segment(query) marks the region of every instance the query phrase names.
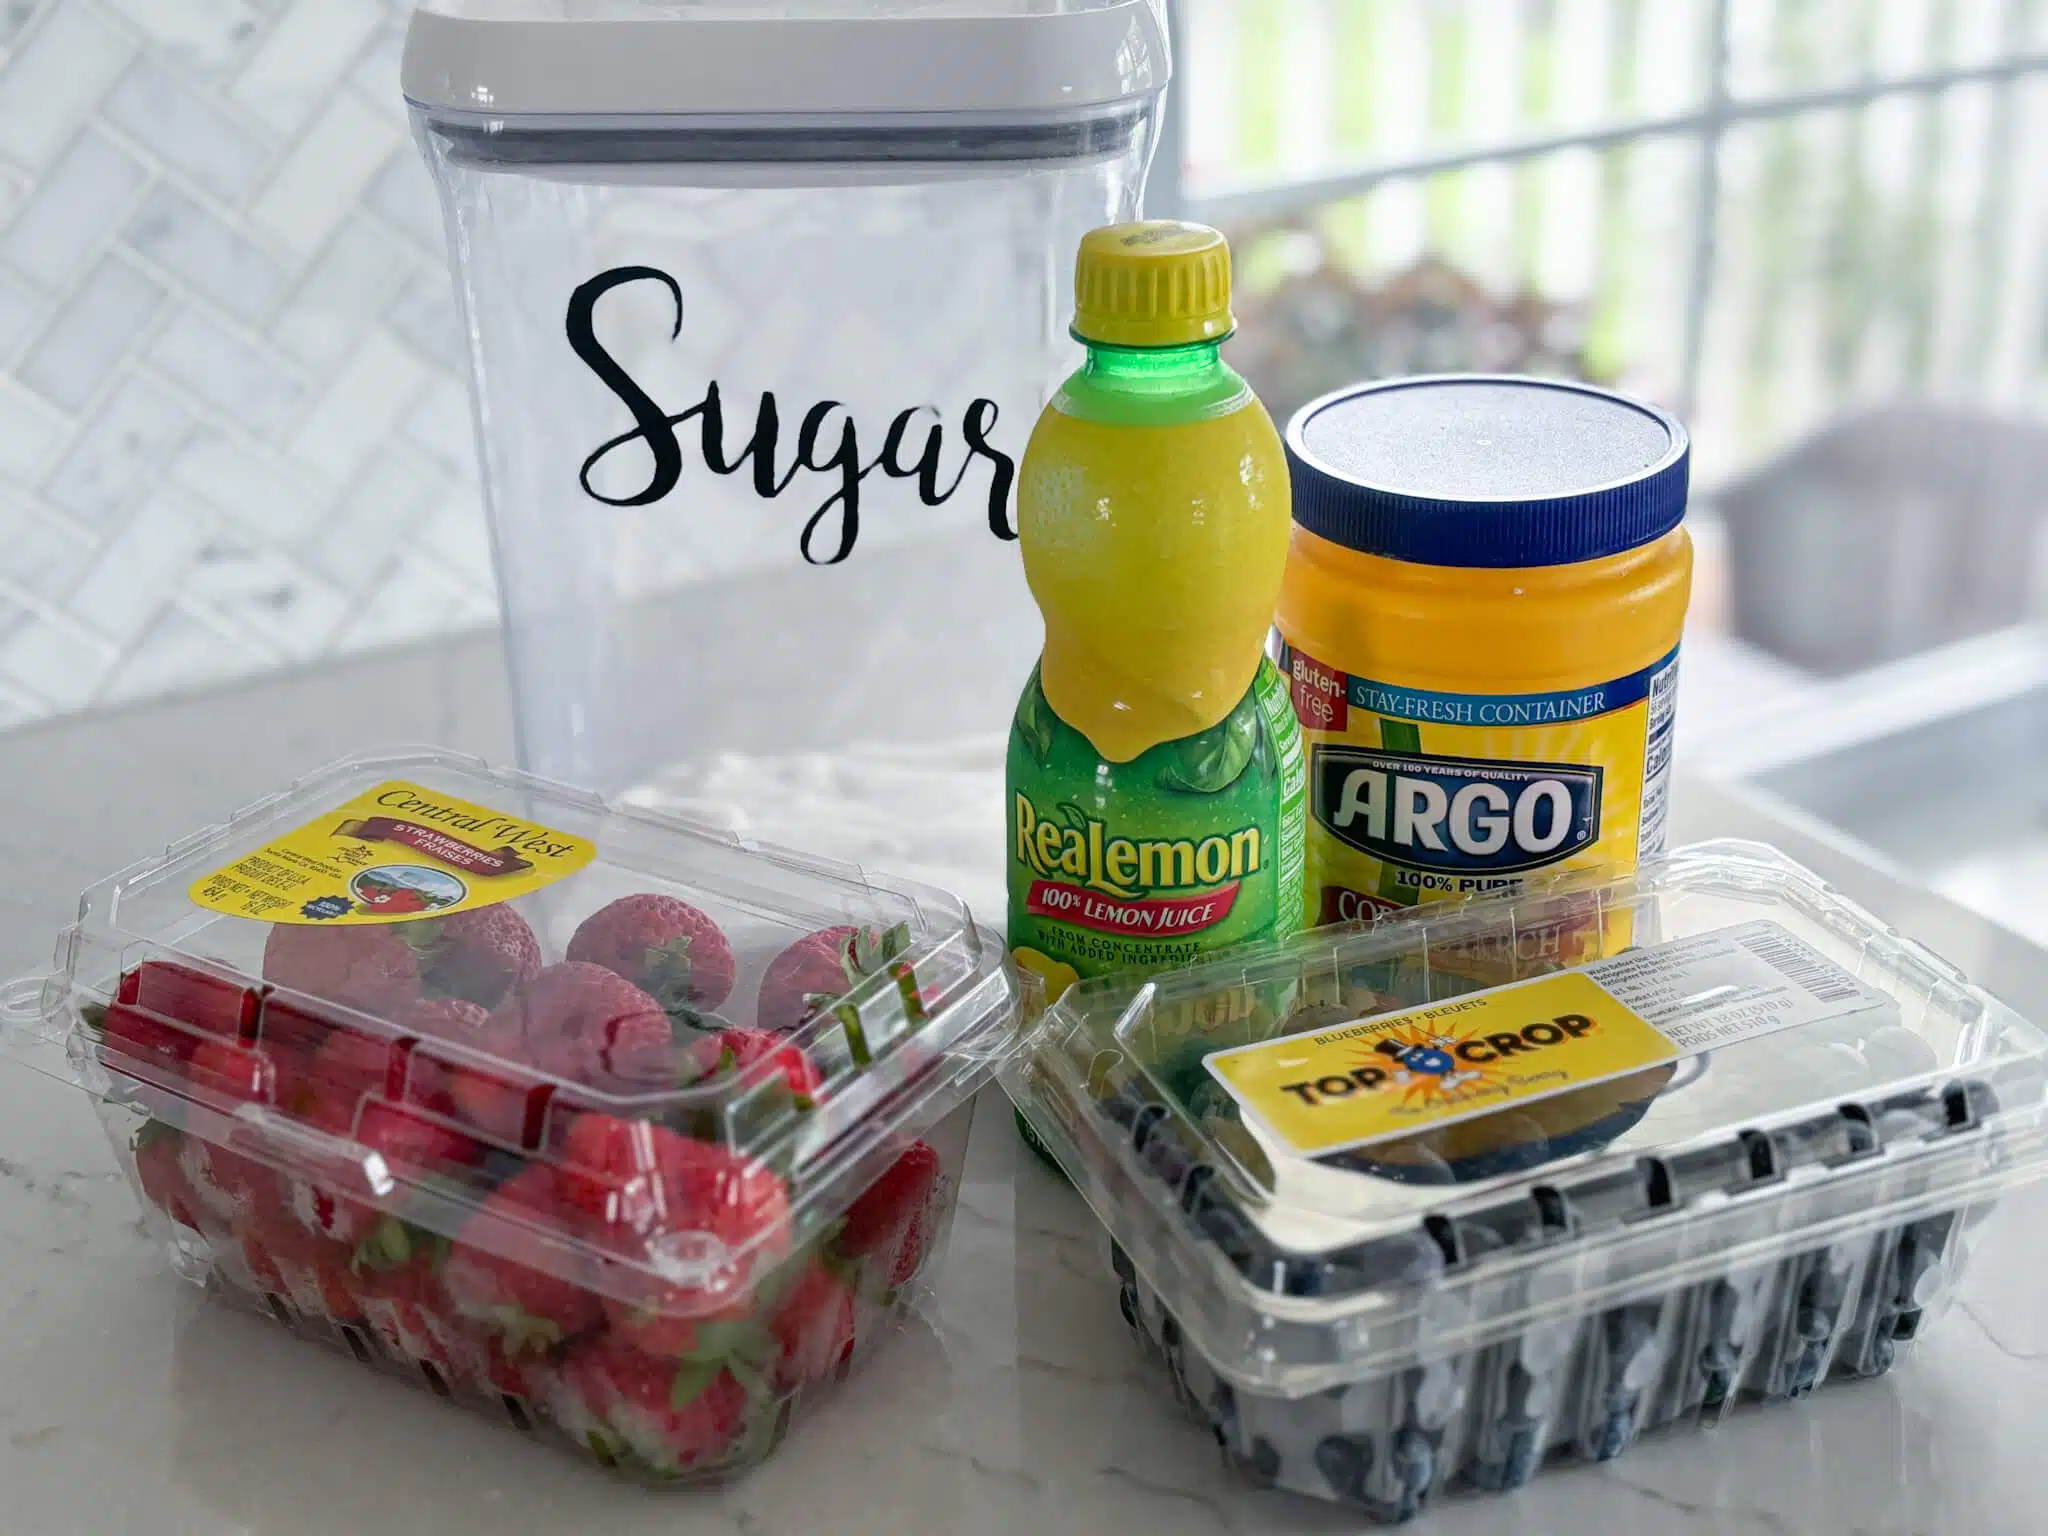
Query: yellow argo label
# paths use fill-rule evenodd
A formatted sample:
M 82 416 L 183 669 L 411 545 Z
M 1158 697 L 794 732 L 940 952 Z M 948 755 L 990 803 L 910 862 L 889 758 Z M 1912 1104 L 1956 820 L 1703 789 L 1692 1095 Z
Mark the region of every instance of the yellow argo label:
M 198 879 L 188 892 L 193 903 L 213 911 L 276 923 L 345 925 L 399 922 L 492 905 L 538 890 L 586 867 L 596 857 L 596 846 L 586 839 L 404 781 L 391 780 Z
M 1438 693 L 1347 674 L 1289 645 L 1282 656 L 1309 755 L 1311 798 L 1307 860 L 1306 920 L 1312 924 L 1352 920 L 1425 902 L 1516 888 L 1531 874 L 1574 867 L 1628 868 L 1663 846 L 1677 681 L 1677 650 L 1635 673 L 1583 688 L 1523 695 Z
M 1407 1134 L 1626 1075 L 1681 1055 L 1679 1046 L 1583 972 L 1565 972 L 1491 991 L 1330 1029 L 1216 1053 L 1207 1058 L 1208 1068 L 1245 1109 L 1294 1150 L 1311 1157 Z

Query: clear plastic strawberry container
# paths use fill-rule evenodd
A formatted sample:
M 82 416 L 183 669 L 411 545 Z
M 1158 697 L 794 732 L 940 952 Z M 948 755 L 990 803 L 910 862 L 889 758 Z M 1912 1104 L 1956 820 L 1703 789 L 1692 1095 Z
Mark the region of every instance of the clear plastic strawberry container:
M 442 752 L 356 758 L 324 770 L 90 889 L 60 942 L 37 1020 L 14 1031 L 14 1052 L 89 1092 L 177 1269 L 304 1335 L 626 1472 L 669 1484 L 720 1478 L 768 1457 L 792 1421 L 895 1329 L 928 1282 L 948 1235 L 974 1094 L 1014 1031 L 1015 987 L 1001 948 L 950 895 L 616 806 L 582 792 Z
M 1002 1068 L 1005 1086 L 1106 1227 L 1116 1300 L 1140 1344 L 1246 1478 L 1346 1505 L 1374 1523 L 1403 1522 L 1448 1492 L 1515 1490 L 1557 1460 L 1608 1461 L 1653 1431 L 1714 1422 L 1748 1402 L 1803 1398 L 1829 1379 L 1884 1374 L 1951 1296 L 1977 1225 L 2001 1193 L 2041 1175 L 2048 1158 L 2048 1039 L 2033 1025 L 1770 849 L 1726 842 L 1684 850 L 1619 880 L 1578 877 L 1242 949 L 1149 981 L 1105 978 L 1068 991 Z

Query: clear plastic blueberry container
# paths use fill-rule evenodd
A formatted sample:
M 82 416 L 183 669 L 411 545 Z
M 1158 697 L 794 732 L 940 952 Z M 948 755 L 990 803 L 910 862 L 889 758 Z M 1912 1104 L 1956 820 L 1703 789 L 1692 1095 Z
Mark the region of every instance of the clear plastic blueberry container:
M 1374 1523 L 1404 1522 L 1446 1493 L 1514 1490 L 1558 1460 L 1612 1460 L 1649 1432 L 1714 1422 L 1748 1402 L 1803 1398 L 1831 1378 L 1882 1375 L 1950 1297 L 1975 1228 L 2000 1194 L 2041 1174 L 2048 1149 L 2048 1039 L 2029 1022 L 1772 850 L 1720 842 L 1679 851 L 1626 878 L 1575 877 L 1241 949 L 1154 979 L 1108 977 L 1071 989 L 1036 1022 L 1002 1070 L 1005 1087 L 1104 1224 L 1119 1305 L 1137 1340 L 1246 1478 L 1349 1506 Z
M 945 1248 L 975 1093 L 1014 1034 L 1016 989 L 1001 948 L 950 895 L 607 803 L 593 795 L 440 751 L 357 757 L 319 772 L 86 891 L 32 1019 L 10 1033 L 13 1053 L 89 1092 L 179 1272 L 361 1361 L 658 1484 L 715 1480 L 767 1458 L 790 1424 L 901 1324 Z

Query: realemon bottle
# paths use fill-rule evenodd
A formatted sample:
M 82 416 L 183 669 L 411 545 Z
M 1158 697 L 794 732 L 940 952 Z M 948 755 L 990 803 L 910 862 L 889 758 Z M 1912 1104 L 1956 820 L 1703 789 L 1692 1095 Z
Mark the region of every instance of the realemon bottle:
M 1280 676 L 1264 653 L 1286 557 L 1290 520 L 1288 473 L 1280 440 L 1266 411 L 1218 352 L 1231 330 L 1229 249 L 1215 230 L 1170 221 L 1099 228 L 1080 243 L 1073 333 L 1089 353 L 1041 416 L 1020 466 L 1019 531 L 1027 577 L 1046 624 L 1044 654 L 1020 701 L 1008 746 L 1009 937 L 1017 961 L 1045 978 L 1048 1003 L 1077 978 L 1122 968 L 1182 965 L 1206 950 L 1292 931 L 1300 918 L 1306 782 L 1297 723 Z

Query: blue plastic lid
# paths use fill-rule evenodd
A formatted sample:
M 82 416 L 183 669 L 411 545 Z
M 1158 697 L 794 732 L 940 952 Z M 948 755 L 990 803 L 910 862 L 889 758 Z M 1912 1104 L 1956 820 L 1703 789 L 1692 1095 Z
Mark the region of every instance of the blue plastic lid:
M 1438 566 L 1516 568 L 1572 563 L 1614 555 L 1662 537 L 1682 521 L 1689 485 L 1689 438 L 1669 412 L 1578 382 L 1511 376 L 1463 375 L 1392 380 L 1352 387 L 1311 402 L 1292 417 L 1286 433 L 1295 521 L 1336 544 L 1383 557 Z

